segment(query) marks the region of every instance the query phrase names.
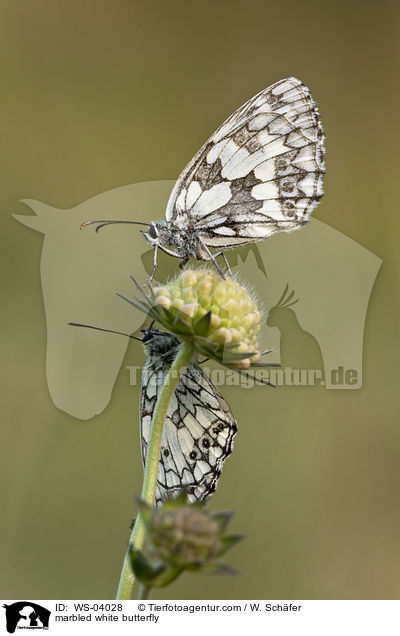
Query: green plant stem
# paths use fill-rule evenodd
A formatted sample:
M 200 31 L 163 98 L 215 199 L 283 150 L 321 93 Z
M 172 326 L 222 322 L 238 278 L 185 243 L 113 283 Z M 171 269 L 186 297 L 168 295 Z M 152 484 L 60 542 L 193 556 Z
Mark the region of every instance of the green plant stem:
M 184 342 L 181 346 L 178 353 L 169 370 L 157 401 L 151 425 L 149 441 L 147 449 L 145 469 L 141 497 L 143 501 L 153 508 L 157 479 L 161 442 L 165 418 L 169 404 L 182 373 L 188 364 L 194 352 L 193 344 Z M 139 510 L 132 532 L 122 568 L 117 595 L 117 600 L 127 600 L 131 599 L 135 577 L 131 565 L 130 553 L 132 549 L 140 549 L 143 545 L 145 534 L 145 526 L 142 514 Z
M 146 600 L 150 598 L 150 595 L 152 587 L 151 586 L 147 586 L 143 584 L 140 584 L 137 597 L 138 600 Z

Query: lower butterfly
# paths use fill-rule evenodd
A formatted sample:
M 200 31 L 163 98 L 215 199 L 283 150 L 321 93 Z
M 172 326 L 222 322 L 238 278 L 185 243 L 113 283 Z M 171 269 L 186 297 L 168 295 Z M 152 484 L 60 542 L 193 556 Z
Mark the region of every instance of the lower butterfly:
M 228 405 L 217 389 L 197 363 L 193 362 L 187 366 L 180 379 L 168 408 L 163 431 L 155 497 L 155 506 L 183 491 L 187 494 L 187 500 L 191 503 L 204 500 L 215 491 L 224 461 L 231 454 L 233 447 L 233 439 L 237 431 L 236 421 Z M 142 374 L 140 404 L 140 431 L 142 460 L 145 467 L 151 423 L 158 396 L 170 367 L 178 351 L 180 343 L 172 334 L 150 328 L 143 331 L 144 335 L 142 339 L 147 355 Z M 117 331 L 79 323 L 69 322 L 70 326 L 81 327 L 126 336 L 136 340 L 141 340 L 134 336 Z
M 227 404 L 211 381 L 196 363 L 191 363 L 184 372 L 176 388 L 168 409 L 163 431 L 155 501 L 157 506 L 169 497 L 173 497 L 184 488 L 189 502 L 205 500 L 215 490 L 225 459 L 232 453 L 233 439 L 237 431 L 236 421 Z M 142 376 L 140 410 L 141 448 L 143 462 L 145 466 L 151 422 L 157 399 L 169 369 L 178 351 L 179 341 L 171 334 L 151 329 L 144 331 L 143 341 L 147 355 Z
M 279 231 L 287 232 L 304 227 L 323 194 L 322 184 L 325 168 L 324 132 L 318 110 L 309 90 L 299 79 L 292 77 L 280 81 L 263 90 L 245 103 L 224 122 L 200 149 L 179 176 L 168 200 L 165 220 L 148 223 L 133 221 L 88 221 L 81 226 L 97 223 L 96 232 L 107 224 L 128 223 L 147 225 L 147 229 L 142 232 L 147 241 L 154 247 L 154 265 L 151 280 L 156 270 L 158 248 L 179 259 L 183 265 L 190 258 L 206 261 L 211 259 L 222 275 L 215 257 L 222 255 L 229 270 L 223 250 L 248 244 L 264 239 Z

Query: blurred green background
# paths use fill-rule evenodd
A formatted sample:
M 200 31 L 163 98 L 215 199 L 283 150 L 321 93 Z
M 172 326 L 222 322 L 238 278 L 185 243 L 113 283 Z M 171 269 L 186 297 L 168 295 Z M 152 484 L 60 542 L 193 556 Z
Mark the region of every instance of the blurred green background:
M 356 391 L 330 391 L 288 387 L 273 391 L 261 386 L 244 393 L 232 386 L 221 389 L 239 422 L 239 435 L 211 507 L 237 510 L 232 529 L 248 536 L 228 557 L 241 574 L 231 579 L 190 575 L 156 595 L 160 598 L 288 598 L 321 599 L 398 598 L 400 593 L 399 429 L 398 278 L 399 80 L 399 4 L 393 1 L 296 1 L 164 2 L 141 3 L 127 0 L 88 2 L 1 0 L 1 98 L 0 102 L 2 339 L 1 580 L 1 598 L 113 598 L 128 535 L 128 522 L 135 512 L 131 494 L 140 490 L 141 476 L 137 423 L 138 388 L 129 386 L 125 365 L 144 360 L 139 342 L 130 345 L 109 406 L 102 415 L 83 423 L 56 409 L 48 394 L 45 376 L 46 329 L 39 270 L 43 237 L 13 220 L 10 213 L 27 213 L 19 199 L 33 197 L 60 208 L 73 206 L 98 193 L 131 182 L 175 178 L 211 132 L 241 103 L 269 84 L 289 75 L 301 77 L 317 98 L 327 134 L 328 164 L 325 196 L 315 215 L 384 259 L 372 295 L 366 322 L 363 388 Z

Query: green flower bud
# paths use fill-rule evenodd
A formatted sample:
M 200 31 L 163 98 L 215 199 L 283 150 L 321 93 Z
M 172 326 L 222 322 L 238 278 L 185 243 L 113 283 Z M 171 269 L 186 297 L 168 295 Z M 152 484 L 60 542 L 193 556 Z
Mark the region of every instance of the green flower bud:
M 168 330 L 182 338 L 192 341 L 199 352 L 229 366 L 240 369 L 247 368 L 259 358 L 258 349 L 257 334 L 260 329 L 261 315 L 254 300 L 246 289 L 236 280 L 229 278 L 223 280 L 217 271 L 204 269 L 186 269 L 170 283 L 152 289 L 152 297 L 147 299 L 151 307 L 151 316 L 162 323 Z M 243 352 L 243 359 L 239 357 Z
M 169 297 L 165 295 L 161 295 L 156 298 L 155 305 L 159 307 L 163 307 L 168 308 L 171 306 L 171 301 Z
M 199 309 L 199 304 L 195 302 L 185 304 L 180 307 L 179 312 L 182 316 L 183 313 L 183 318 L 186 319 L 191 319 L 196 314 L 198 309 Z
M 243 535 L 226 535 L 225 531 L 233 515 L 232 511 L 209 512 L 200 502 L 190 504 L 186 503 L 187 493 L 183 490 L 176 498 L 167 500 L 156 511 L 141 501 L 140 506 L 147 531 L 147 539 L 144 551 L 132 549 L 130 555 L 132 568 L 138 580 L 150 587 L 165 587 L 181 575 L 185 570 L 227 574 L 236 572 L 224 564 L 215 561 L 243 539 Z
M 239 343 L 241 339 L 241 334 L 236 328 L 232 327 L 231 326 L 230 333 L 231 331 L 232 341 L 234 343 Z
M 214 313 L 211 313 L 210 320 L 210 331 L 211 333 L 219 327 L 221 323 L 221 318 L 220 320 L 219 316 Z
M 229 288 L 226 284 L 225 286 L 223 280 L 214 287 L 214 297 L 218 305 L 223 305 L 228 293 Z
M 149 533 L 150 539 L 156 550 L 159 558 L 166 562 L 179 567 L 184 567 L 202 564 L 216 557 L 222 549 L 220 538 L 221 530 L 220 525 L 204 510 L 187 505 L 158 511 L 154 513 L 151 521 Z
M 172 308 L 180 309 L 185 304 L 183 299 L 178 297 L 175 297 L 172 302 L 171 305 Z
M 221 327 L 210 336 L 210 339 L 214 342 L 216 342 L 222 344 L 229 344 L 232 340 L 232 336 L 230 330 L 225 327 Z

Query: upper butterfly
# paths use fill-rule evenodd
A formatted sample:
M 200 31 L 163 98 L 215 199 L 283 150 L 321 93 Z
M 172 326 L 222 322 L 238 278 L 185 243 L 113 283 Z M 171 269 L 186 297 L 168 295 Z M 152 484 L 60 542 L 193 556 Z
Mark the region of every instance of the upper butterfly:
M 230 248 L 261 240 L 278 231 L 292 231 L 305 225 L 323 193 L 322 183 L 325 170 L 324 149 L 324 132 L 317 107 L 308 89 L 297 78 L 289 78 L 280 81 L 262 91 L 248 101 L 227 119 L 201 148 L 179 176 L 168 201 L 165 221 L 152 222 L 142 235 L 155 247 L 153 278 L 158 248 L 186 263 L 189 258 L 214 261 L 221 252 L 212 253 L 210 248 Z M 114 222 L 98 221 L 101 225 L 97 229 Z

